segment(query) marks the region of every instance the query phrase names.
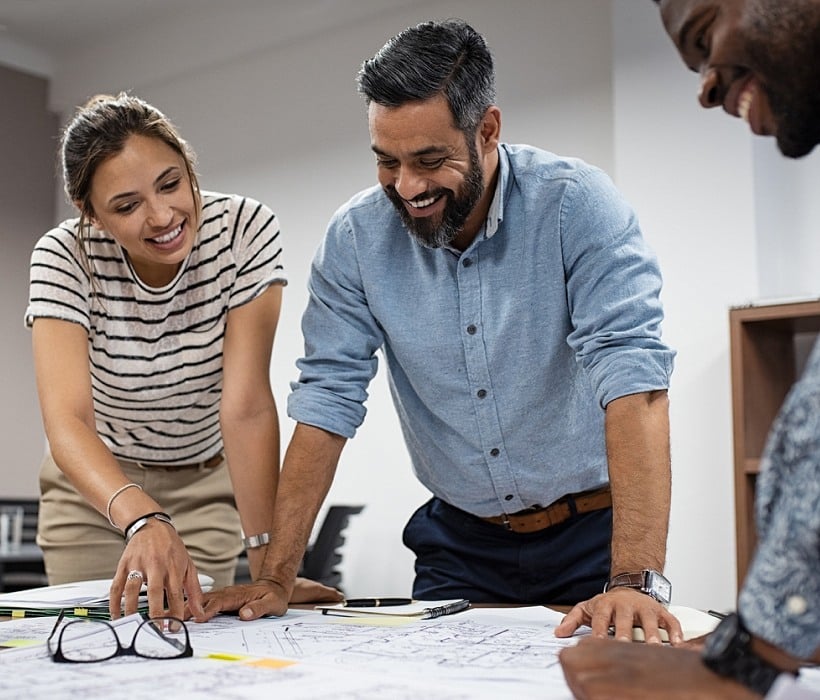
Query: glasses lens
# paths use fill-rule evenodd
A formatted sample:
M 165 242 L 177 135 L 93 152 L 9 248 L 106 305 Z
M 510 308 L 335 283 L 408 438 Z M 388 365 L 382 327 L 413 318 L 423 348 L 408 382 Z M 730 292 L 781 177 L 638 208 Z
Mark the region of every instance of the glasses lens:
M 118 651 L 118 642 L 115 631 L 107 623 L 95 621 L 74 620 L 67 623 L 59 633 L 59 645 L 65 660 L 77 662 L 91 662 L 109 659 L 117 655 Z M 52 645 L 56 648 L 56 644 Z
M 133 647 L 135 654 L 144 657 L 162 659 L 178 658 L 184 656 L 192 656 L 192 651 L 190 647 L 187 629 L 182 621 L 176 618 L 165 617 L 151 619 L 141 623 L 134 638 Z

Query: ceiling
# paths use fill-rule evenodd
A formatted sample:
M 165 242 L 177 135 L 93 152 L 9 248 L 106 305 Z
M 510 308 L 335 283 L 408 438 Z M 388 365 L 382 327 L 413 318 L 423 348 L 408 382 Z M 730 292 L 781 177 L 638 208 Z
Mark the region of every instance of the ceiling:
M 353 20 L 368 13 L 389 11 L 401 6 L 419 4 L 419 0 L 1 0 L 0 5 L 0 42 L 4 37 L 35 49 L 57 59 L 92 41 L 107 41 L 113 38 L 167 22 L 191 20 L 194 24 L 206 15 L 223 16 L 227 13 L 249 17 L 248 30 L 253 32 L 266 31 L 271 43 L 292 37 L 294 33 L 303 35 L 312 30 L 321 30 Z M 253 17 L 262 18 L 262 27 L 253 25 Z M 275 16 L 276 22 L 265 21 Z
M 153 19 L 161 21 L 163 17 L 190 12 L 200 12 L 209 7 L 220 6 L 219 0 L 4 0 L 0 6 L 0 23 L 2 34 L 46 52 L 59 54 L 98 35 L 137 24 L 144 25 Z

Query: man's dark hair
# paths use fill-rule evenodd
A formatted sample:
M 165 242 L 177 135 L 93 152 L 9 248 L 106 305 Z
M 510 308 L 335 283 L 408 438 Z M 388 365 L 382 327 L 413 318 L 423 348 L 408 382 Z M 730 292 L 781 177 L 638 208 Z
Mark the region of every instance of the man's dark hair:
M 441 22 L 427 22 L 408 28 L 390 39 L 374 57 L 364 62 L 357 78 L 359 92 L 364 96 L 368 105 L 372 102 L 389 107 L 397 107 L 412 101 L 429 99 L 439 94 L 446 96 L 456 127 L 469 136 L 473 136 L 487 108 L 495 102 L 495 82 L 492 56 L 482 36 L 463 20 L 451 19 Z

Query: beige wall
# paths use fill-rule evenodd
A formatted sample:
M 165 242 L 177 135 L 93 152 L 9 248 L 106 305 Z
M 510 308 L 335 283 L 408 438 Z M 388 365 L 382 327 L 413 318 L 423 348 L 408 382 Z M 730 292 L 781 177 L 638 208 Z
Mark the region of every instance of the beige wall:
M 45 446 L 34 385 L 30 345 L 30 333 L 23 325 L 23 315 L 27 301 L 29 257 L 35 242 L 54 222 L 54 174 L 58 124 L 56 117 L 47 110 L 48 83 L 45 79 L 0 66 L 0 94 L 4 103 L 0 113 L 0 279 L 3 283 L 0 298 L 0 342 L 2 346 L 0 369 L 0 444 L 2 452 L 0 467 L 0 496 L 31 496 L 37 494 L 37 470 Z

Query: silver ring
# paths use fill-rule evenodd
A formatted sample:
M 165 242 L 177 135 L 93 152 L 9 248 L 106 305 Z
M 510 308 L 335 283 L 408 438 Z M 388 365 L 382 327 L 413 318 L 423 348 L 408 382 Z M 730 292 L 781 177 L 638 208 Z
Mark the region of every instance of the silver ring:
M 127 576 L 127 580 L 133 580 L 138 579 L 143 580 L 144 576 L 142 572 L 138 570 L 131 570 Z

